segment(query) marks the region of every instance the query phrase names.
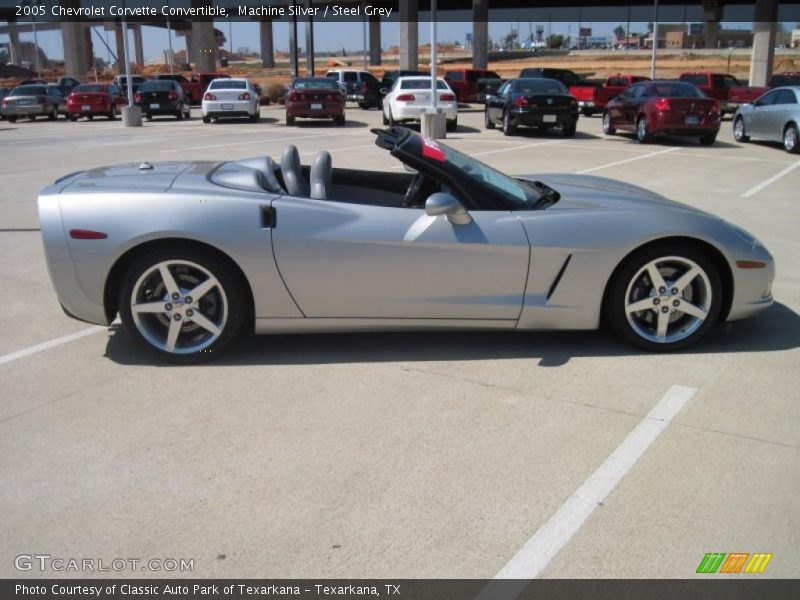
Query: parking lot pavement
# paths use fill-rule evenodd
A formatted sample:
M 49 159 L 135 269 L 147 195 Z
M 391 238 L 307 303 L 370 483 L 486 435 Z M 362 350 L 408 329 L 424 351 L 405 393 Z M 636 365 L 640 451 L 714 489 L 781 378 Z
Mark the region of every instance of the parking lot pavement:
M 398 166 L 386 152 L 376 151 L 369 128 L 380 126 L 380 112 L 348 109 L 348 126 L 308 123 L 288 129 L 280 107 L 263 107 L 262 122 L 200 123 L 158 119 L 139 129 L 124 129 L 119 122 L 1 122 L 0 206 L 0 386 L 0 577 L 35 576 L 14 570 L 12 557 L 27 551 L 66 557 L 194 558 L 196 577 L 491 577 L 512 568 L 547 577 L 691 577 L 706 552 L 770 552 L 775 555 L 763 577 L 800 577 L 800 535 L 795 523 L 800 485 L 799 456 L 800 252 L 797 157 L 768 144 L 735 144 L 728 121 L 713 148 L 686 141 L 640 145 L 627 136 L 603 137 L 599 118 L 581 119 L 575 138 L 522 132 L 511 138 L 483 129 L 481 111 L 463 112 L 447 143 L 509 173 L 582 172 L 626 180 L 731 220 L 755 233 L 777 258 L 776 305 L 755 319 L 714 330 L 709 338 L 688 352 L 660 356 L 635 351 L 606 332 L 379 334 L 272 336 L 249 339 L 223 360 L 198 367 L 161 367 L 139 352 L 116 327 L 94 330 L 61 314 L 47 275 L 38 233 L 35 201 L 38 190 L 66 173 L 112 162 L 238 158 L 266 153 L 277 158 L 285 145 L 294 142 L 306 162 L 322 147 L 332 151 L 334 166 L 389 170 Z M 676 387 L 690 390 L 671 419 L 648 416 Z M 661 429 L 643 446 L 631 434 L 659 422 Z M 534 570 L 531 549 L 549 559 Z M 616 485 L 603 489 L 610 472 Z

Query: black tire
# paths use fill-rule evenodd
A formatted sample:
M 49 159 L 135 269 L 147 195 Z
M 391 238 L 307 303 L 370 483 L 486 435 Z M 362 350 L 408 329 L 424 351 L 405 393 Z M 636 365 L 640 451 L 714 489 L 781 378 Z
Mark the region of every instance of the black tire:
M 457 119 L 452 119 L 454 120 L 447 120 L 446 125 L 446 131 L 449 132 L 454 132 L 457 130 L 458 124 Z
M 111 109 L 108 115 L 109 120 L 116 120 L 117 116 L 117 112 L 116 105 L 112 104 Z
M 705 146 L 709 146 L 714 144 L 718 135 L 715 131 L 714 133 L 703 135 L 699 137 L 699 141 L 701 145 Z
M 392 126 L 398 125 L 398 123 L 394 118 L 391 112 L 391 108 L 389 108 L 388 123 L 391 127 Z
M 90 114 L 88 116 L 87 114 L 87 118 L 90 122 L 91 121 L 94 119 L 94 115 Z
M 495 129 L 496 126 L 494 122 L 491 118 L 489 114 L 489 110 L 486 106 L 485 113 L 485 127 L 488 131 L 489 130 Z
M 184 117 L 182 107 L 175 113 L 175 115 L 177 120 L 181 121 Z
M 795 154 L 800 153 L 800 132 L 797 125 L 794 123 L 789 123 L 784 130 L 783 141 L 784 147 L 787 152 Z
M 503 113 L 502 129 L 504 136 L 513 136 L 516 132 L 516 126 L 511 121 L 509 113 L 507 111 Z
M 612 122 L 610 114 L 608 111 L 604 111 L 602 117 L 602 122 L 603 130 L 604 134 L 609 135 L 613 135 L 616 133 L 616 129 L 612 126 Z
M 570 125 L 566 125 L 562 127 L 562 133 L 564 137 L 574 137 L 576 133 L 577 125 L 575 122 Z
M 148 112 L 145 116 L 145 118 L 147 121 L 151 121 L 153 119 L 153 115 L 149 113 Z M 90 118 L 91 120 L 91 115 Z
M 48 119 L 51 120 L 57 120 L 58 116 L 58 110 L 57 106 L 53 106 L 52 110 L 48 115 Z
M 636 123 L 636 133 L 635 133 L 637 141 L 643 144 L 650 143 L 652 140 L 652 134 L 647 131 L 648 125 L 646 116 L 643 115 L 639 117 Z
M 246 286 L 230 263 L 211 252 L 193 249 L 181 249 L 176 247 L 154 250 L 142 256 L 123 274 L 118 296 L 120 318 L 125 331 L 136 343 L 148 352 L 162 360 L 175 363 L 193 363 L 215 358 L 221 355 L 241 334 L 248 318 L 250 304 Z M 181 353 L 169 352 L 156 346 L 147 339 L 137 326 L 132 313 L 131 301 L 137 282 L 141 276 L 163 261 L 187 261 L 199 266 L 216 278 L 227 302 L 227 319 L 220 323 L 222 330 L 218 337 L 206 346 L 191 353 Z M 208 332 L 192 322 L 189 316 L 185 316 L 180 335 L 200 336 Z M 157 320 L 148 321 L 156 332 L 167 325 Z M 154 319 L 163 318 L 167 323 L 171 322 L 168 315 L 160 313 L 156 315 L 144 315 Z M 181 286 L 180 274 L 176 274 L 176 280 Z M 210 294 L 219 293 L 213 291 L 203 296 L 207 299 Z M 182 285 L 182 289 L 195 283 Z M 198 312 L 201 306 L 198 302 Z M 169 300 L 164 298 L 165 304 Z M 209 313 L 203 315 L 208 317 Z
M 345 115 L 339 115 L 341 116 L 337 116 L 334 120 L 334 123 L 338 126 L 344 126 L 346 122 L 346 118 Z
M 595 111 L 591 108 L 586 107 L 582 108 L 581 112 L 585 117 L 589 117 L 593 116 L 594 112 Z
M 386 115 L 386 114 L 382 109 L 382 122 L 384 126 L 388 126 L 389 124 L 389 120 Z
M 28 117 L 31 122 L 35 121 L 37 117 L 37 115 L 29 115 Z
M 206 115 L 202 116 L 202 121 L 203 123 L 208 124 L 211 122 L 211 117 Z
M 604 313 L 607 320 L 615 331 L 623 338 L 642 349 L 662 352 L 678 350 L 688 347 L 705 335 L 718 319 L 723 301 L 723 288 L 719 271 L 713 259 L 703 249 L 683 244 L 665 244 L 651 246 L 636 252 L 625 260 L 616 270 L 608 285 L 604 305 Z M 643 267 L 652 261 L 667 257 L 676 257 L 694 262 L 705 273 L 711 289 L 711 298 L 704 321 L 689 335 L 671 342 L 657 342 L 645 337 L 636 331 L 627 318 L 625 306 L 631 299 L 627 297 L 629 287 Z M 684 301 L 683 292 L 676 296 L 671 294 L 671 290 L 666 289 L 664 298 L 658 305 L 660 310 L 670 308 L 669 304 L 675 300 Z M 655 307 L 635 313 L 639 315 L 659 315 Z M 681 319 L 690 319 L 690 316 L 681 312 L 674 323 L 677 327 L 681 327 Z M 649 301 L 650 297 L 646 295 L 642 298 Z
M 76 122 L 78 120 L 78 116 L 72 116 L 72 115 L 68 117 L 71 122 Z
M 360 109 L 365 110 L 369 110 L 371 107 L 372 106 L 368 103 L 366 102 L 359 102 L 358 105 Z
M 260 119 L 260 109 L 257 108 L 255 113 L 251 115 L 250 116 L 250 121 L 253 122 L 258 122 Z
M 743 117 L 739 117 L 735 119 L 733 126 L 734 136 L 735 140 L 740 143 L 746 143 L 750 140 L 750 136 L 747 135 L 744 121 Z
M 17 119 L 17 117 L 15 116 L 9 116 L 7 118 L 10 123 L 16 123 Z
M 286 115 L 286 125 L 289 126 L 294 126 L 295 124 L 295 117 Z

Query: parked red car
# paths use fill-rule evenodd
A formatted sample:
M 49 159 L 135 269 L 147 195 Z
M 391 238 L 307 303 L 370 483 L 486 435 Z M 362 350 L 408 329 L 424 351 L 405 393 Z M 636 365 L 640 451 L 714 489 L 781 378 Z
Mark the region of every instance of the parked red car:
M 328 77 L 307 77 L 293 79 L 285 101 L 286 111 L 286 126 L 294 126 L 296 118 L 331 119 L 338 125 L 345 125 L 345 96 L 337 81 Z
M 595 113 L 602 112 L 609 100 L 613 98 L 633 84 L 642 81 L 650 81 L 649 77 L 618 73 L 608 77 L 604 83 L 599 87 L 595 85 L 581 85 L 569 87 L 570 93 L 577 99 L 583 115 L 589 117 Z
M 603 129 L 605 134 L 612 135 L 619 129 L 634 132 L 639 142 L 644 143 L 651 141 L 655 135 L 672 135 L 697 137 L 702 145 L 710 145 L 714 143 L 720 127 L 721 117 L 718 101 L 707 97 L 695 86 L 688 83 L 676 81 L 652 81 L 633 84 L 608 103 L 603 113 Z
M 127 103 L 119 88 L 114 83 L 88 83 L 75 86 L 67 97 L 66 109 L 68 118 L 73 122 L 82 117 L 86 117 L 90 120 L 97 116 L 104 116 L 115 120 L 121 106 Z

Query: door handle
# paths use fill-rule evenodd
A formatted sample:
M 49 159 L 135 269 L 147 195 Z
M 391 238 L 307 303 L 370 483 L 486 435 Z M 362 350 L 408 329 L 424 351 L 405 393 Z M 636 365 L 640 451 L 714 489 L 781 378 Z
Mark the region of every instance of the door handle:
M 276 219 L 276 209 L 269 205 L 261 205 L 261 228 L 268 229 L 275 228 L 277 220 Z

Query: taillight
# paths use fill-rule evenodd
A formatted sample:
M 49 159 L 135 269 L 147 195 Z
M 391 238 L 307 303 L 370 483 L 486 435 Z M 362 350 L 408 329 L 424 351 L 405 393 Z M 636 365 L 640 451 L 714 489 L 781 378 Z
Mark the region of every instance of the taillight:
M 206 93 L 204 96 L 204 100 L 211 101 L 215 101 L 218 99 L 217 98 L 214 94 L 210 93 Z
M 289 95 L 289 101 L 297 101 L 298 97 L 298 95 L 296 91 L 292 91 Z
M 455 101 L 456 98 L 454 94 L 447 93 L 440 95 L 440 99 L 443 101 L 450 102 Z
M 396 97 L 396 101 L 400 101 L 411 102 L 415 100 L 415 96 L 412 94 L 401 94 Z
M 172 91 L 170 91 L 168 95 L 168 98 L 171 100 L 177 100 L 178 98 L 178 96 L 176 92 Z
M 362 92 L 363 94 L 367 94 L 369 91 L 368 85 L 367 83 L 363 83 L 362 88 Z
M 136 103 L 141 102 L 141 95 L 138 91 L 134 95 L 134 99 Z
M 7 100 L 4 98 L 2 101 L 2 105 L 4 108 L 7 107 Z
M 241 94 L 240 94 L 238 98 L 240 100 L 250 100 L 251 98 L 251 94 L 250 96 L 249 92 L 245 92 Z
M 527 98 L 520 96 L 519 96 L 515 99 L 514 104 L 515 106 L 520 108 L 527 107 L 529 104 Z
M 658 98 L 654 103 L 654 107 L 659 111 L 670 111 L 671 107 L 669 99 L 663 98 Z

